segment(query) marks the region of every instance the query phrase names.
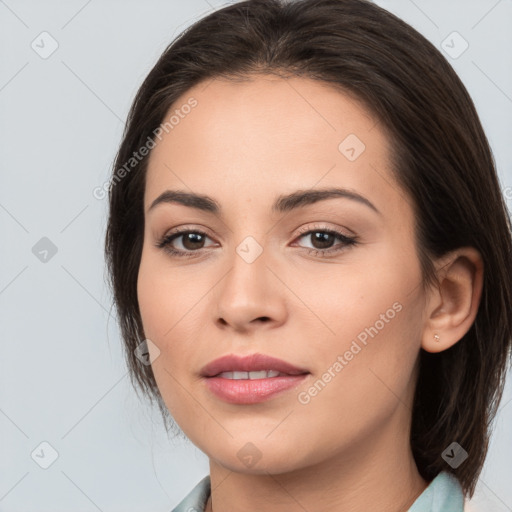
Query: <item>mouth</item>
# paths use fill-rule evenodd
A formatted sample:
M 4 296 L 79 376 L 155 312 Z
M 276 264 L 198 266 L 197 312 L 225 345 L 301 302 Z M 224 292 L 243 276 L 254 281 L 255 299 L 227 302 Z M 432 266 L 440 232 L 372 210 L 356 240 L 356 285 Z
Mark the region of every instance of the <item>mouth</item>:
M 262 354 L 258 354 L 242 357 L 231 354 L 215 360 L 204 367 L 201 372 L 206 388 L 214 395 L 224 401 L 233 404 L 256 404 L 267 400 L 274 396 L 299 385 L 311 373 L 306 369 L 297 367 L 287 362 Z
M 307 369 L 298 367 L 280 359 L 262 354 L 256 353 L 248 356 L 239 356 L 234 354 L 230 354 L 214 360 L 203 367 L 200 373 L 201 377 L 220 377 L 235 380 L 243 380 L 245 379 L 254 380 L 284 376 L 297 375 L 309 373 Z
M 252 371 L 248 372 L 244 371 L 236 371 L 222 372 L 214 376 L 232 380 L 256 380 L 284 376 L 288 376 L 289 374 L 284 373 L 274 370 L 263 370 L 259 371 Z

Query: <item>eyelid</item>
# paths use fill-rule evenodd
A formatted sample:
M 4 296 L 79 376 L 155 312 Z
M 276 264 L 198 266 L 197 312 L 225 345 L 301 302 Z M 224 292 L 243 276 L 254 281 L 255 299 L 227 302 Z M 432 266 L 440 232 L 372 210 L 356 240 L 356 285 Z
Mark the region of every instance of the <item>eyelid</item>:
M 306 225 L 299 229 L 297 236 L 307 233 L 311 231 L 334 231 L 339 232 L 344 236 L 348 238 L 353 238 L 357 236 L 355 232 L 347 228 L 339 226 L 329 226 L 328 223 L 314 222 L 316 223 Z
M 184 234 L 190 232 L 202 232 L 207 236 L 212 239 L 221 238 L 219 237 L 213 236 L 211 230 L 208 228 L 199 224 L 191 224 L 189 225 L 185 224 L 171 229 L 165 232 L 162 236 L 156 238 L 163 239 L 168 238 L 174 235 L 179 234 Z

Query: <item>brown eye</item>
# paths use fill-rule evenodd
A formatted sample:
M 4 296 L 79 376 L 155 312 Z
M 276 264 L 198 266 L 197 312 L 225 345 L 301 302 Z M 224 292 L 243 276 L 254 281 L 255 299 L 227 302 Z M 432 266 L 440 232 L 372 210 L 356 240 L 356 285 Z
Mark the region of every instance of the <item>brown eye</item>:
M 313 246 L 318 249 L 326 249 L 332 246 L 336 239 L 336 238 L 333 234 L 326 232 L 316 231 L 318 232 L 312 232 L 310 235 Z
M 302 234 L 297 240 L 304 239 L 309 240 L 311 245 L 310 247 L 303 247 L 312 254 L 320 256 L 325 256 L 334 255 L 345 250 L 350 246 L 356 245 L 357 241 L 356 237 L 349 237 L 337 231 L 329 229 L 323 229 L 312 229 Z M 338 240 L 337 245 L 335 242 Z
M 204 244 L 205 240 L 205 236 L 199 233 L 195 232 L 191 232 L 184 234 L 180 234 L 177 238 L 182 237 L 182 244 L 185 249 L 190 250 L 194 250 L 202 248 Z
M 184 230 L 165 236 L 157 245 L 157 247 L 162 248 L 174 256 L 194 256 L 194 253 L 200 253 L 205 247 L 205 241 L 210 238 L 206 234 L 200 231 Z

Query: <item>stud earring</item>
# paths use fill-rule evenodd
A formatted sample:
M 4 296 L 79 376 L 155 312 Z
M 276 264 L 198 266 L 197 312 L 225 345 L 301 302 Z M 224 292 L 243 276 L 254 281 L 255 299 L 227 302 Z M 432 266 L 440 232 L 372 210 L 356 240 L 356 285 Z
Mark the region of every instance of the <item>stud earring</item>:
M 436 342 L 439 342 L 440 340 L 440 336 L 436 333 L 435 335 L 434 333 L 434 338 Z

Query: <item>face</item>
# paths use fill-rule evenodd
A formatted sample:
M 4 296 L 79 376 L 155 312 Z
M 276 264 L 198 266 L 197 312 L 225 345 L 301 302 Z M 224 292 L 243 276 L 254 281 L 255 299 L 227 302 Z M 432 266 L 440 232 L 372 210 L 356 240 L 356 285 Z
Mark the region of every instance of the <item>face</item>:
M 190 440 L 218 464 L 238 472 L 287 472 L 318 463 L 334 456 L 354 457 L 382 434 L 384 425 L 393 425 L 407 435 L 425 307 L 420 266 L 414 238 L 414 218 L 410 202 L 395 180 L 390 165 L 390 143 L 380 124 L 357 101 L 326 84 L 303 78 L 285 79 L 261 75 L 239 84 L 219 79 L 197 85 L 178 100 L 165 119 L 179 109 L 171 129 L 164 130 L 150 156 L 145 193 L 145 235 L 138 279 L 138 297 L 145 335 L 154 345 L 153 371 L 162 396 L 170 412 Z M 253 371 L 280 368 L 280 375 L 256 373 L 203 377 L 204 366 L 225 355 L 247 356 L 261 354 L 282 360 L 302 372 L 299 376 L 267 361 Z M 230 372 L 250 369 L 239 362 L 215 369 Z

